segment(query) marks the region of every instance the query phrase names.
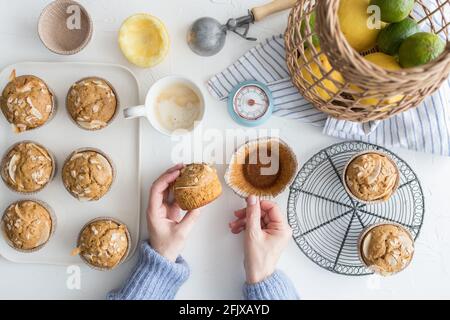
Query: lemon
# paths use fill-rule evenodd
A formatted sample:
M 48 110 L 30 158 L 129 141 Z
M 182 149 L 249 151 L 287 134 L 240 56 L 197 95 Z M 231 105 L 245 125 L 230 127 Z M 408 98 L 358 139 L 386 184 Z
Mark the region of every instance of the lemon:
M 169 35 L 163 23 L 157 18 L 149 14 L 136 14 L 126 19 L 119 30 L 119 35 L 118 39 L 120 48 L 128 61 L 140 67 L 151 67 L 156 65 L 162 61 L 168 53 L 169 47 Z
M 368 12 L 367 12 L 370 0 L 341 0 L 338 11 L 338 16 L 341 30 L 349 43 L 356 51 L 360 52 L 368 50 L 375 47 L 377 39 L 380 29 L 373 28 L 369 28 L 369 24 L 371 17 Z
M 390 70 L 400 70 L 401 67 L 394 57 L 383 53 L 374 53 L 366 56 L 364 58 L 369 61 L 385 69 Z M 384 99 L 381 104 L 387 107 L 401 100 L 404 96 L 399 95 Z M 381 99 L 372 98 L 364 98 L 359 103 L 363 105 L 377 105 Z M 362 90 L 352 84 L 351 88 L 357 91 L 362 92 Z
M 321 66 L 326 74 L 333 69 L 331 65 L 328 60 L 327 56 L 323 52 L 317 57 L 320 62 L 320 66 L 315 61 L 309 64 L 311 71 L 309 71 L 305 65 L 301 70 L 301 73 L 303 78 L 307 83 L 311 85 L 315 83 L 319 79 L 320 81 L 312 88 L 320 97 L 326 101 L 329 101 L 332 97 L 331 93 L 337 93 L 339 89 L 332 80 L 325 79 L 321 80 L 323 76 L 320 67 Z M 333 71 L 330 75 L 332 79 L 340 83 L 344 82 L 342 75 L 337 71 Z M 311 61 L 314 54 L 311 48 L 305 49 L 305 56 L 307 61 Z M 317 53 L 321 51 L 320 47 L 316 46 Z M 326 89 L 322 88 L 325 87 Z

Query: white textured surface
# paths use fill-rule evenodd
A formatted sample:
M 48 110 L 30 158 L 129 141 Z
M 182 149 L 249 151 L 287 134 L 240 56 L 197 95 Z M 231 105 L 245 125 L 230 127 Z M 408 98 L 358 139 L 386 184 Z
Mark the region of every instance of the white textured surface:
M 37 17 L 42 9 L 49 1 L 28 0 L 14 1 L 0 0 L 0 40 L 3 45 L 0 54 L 0 68 L 23 60 L 46 61 L 86 61 L 109 62 L 129 65 L 122 56 L 116 44 L 117 31 L 121 21 L 131 14 L 139 12 L 153 13 L 167 23 L 172 42 L 171 53 L 163 64 L 151 70 L 133 69 L 141 82 L 144 92 L 154 80 L 171 73 L 188 76 L 199 83 L 205 82 L 210 76 L 226 67 L 253 45 L 232 35 L 228 37 L 225 49 L 214 58 L 201 58 L 190 52 L 184 40 L 187 28 L 194 19 L 208 15 L 225 22 L 227 18 L 245 14 L 246 9 L 265 1 L 211 0 L 169 0 L 165 1 L 119 0 L 81 0 L 93 17 L 95 28 L 93 40 L 87 48 L 76 56 L 61 57 L 48 52 L 38 39 L 36 32 Z M 420 177 L 426 198 L 426 216 L 413 264 L 404 272 L 392 278 L 362 277 L 351 278 L 333 274 L 316 266 L 303 255 L 292 240 L 279 265 L 293 280 L 301 296 L 306 299 L 321 298 L 335 299 L 348 298 L 366 299 L 419 298 L 450 298 L 448 289 L 450 282 L 450 198 L 448 194 L 448 182 L 450 178 L 450 159 L 400 150 L 393 150 L 410 163 Z M 226 188 L 223 197 L 206 208 L 183 254 L 191 266 L 192 276 L 178 293 L 178 298 L 192 299 L 209 298 L 241 298 L 241 286 L 244 278 L 242 264 L 242 239 L 229 233 L 227 225 L 232 218 L 232 211 L 244 203 Z M 100 273 L 82 266 L 82 290 L 70 290 L 66 288 L 66 269 L 59 267 L 12 264 L 0 258 L 0 298 L 103 298 L 108 290 L 118 286 L 125 278 L 133 266 L 135 258 L 114 272 Z M 265 127 L 280 128 L 282 138 L 293 147 L 301 164 L 322 148 L 339 141 L 322 135 L 319 129 L 283 119 L 272 118 Z M 152 180 L 164 169 L 170 165 L 171 140 L 157 133 L 146 122 L 143 126 L 144 148 L 142 174 L 143 210 L 146 205 L 146 194 Z M 204 127 L 224 129 L 237 127 L 228 116 L 225 105 L 206 95 L 207 110 Z M 279 14 L 251 27 L 251 34 L 263 38 L 283 31 L 286 23 L 286 14 Z M 287 193 L 276 199 L 282 207 L 286 207 Z M 147 233 L 142 223 L 143 237 Z M 219 170 L 224 173 L 225 168 L 221 166 Z

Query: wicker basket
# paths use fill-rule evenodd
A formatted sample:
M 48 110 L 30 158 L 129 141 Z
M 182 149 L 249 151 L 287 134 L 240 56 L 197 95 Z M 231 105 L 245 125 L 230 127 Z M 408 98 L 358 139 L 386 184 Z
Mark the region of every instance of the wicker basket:
M 450 0 L 417 0 L 411 17 L 418 21 L 422 30 L 435 32 L 447 41 L 445 52 L 435 60 L 422 66 L 394 71 L 385 70 L 363 58 L 365 54 L 378 51 L 376 47 L 364 53 L 357 53 L 348 43 L 340 30 L 338 16 L 339 0 L 299 0 L 290 14 L 285 37 L 287 63 L 294 85 L 299 89 L 300 93 L 318 109 L 338 119 L 360 122 L 385 119 L 419 105 L 426 97 L 436 91 L 450 73 L 450 45 L 449 41 L 450 15 Z M 301 27 L 302 21 L 308 21 L 313 10 L 316 10 L 316 21 L 315 32 L 311 30 L 309 23 L 305 23 L 305 28 L 302 36 Z M 315 33 L 320 37 L 320 50 L 316 50 L 312 43 Z M 330 67 L 324 67 L 324 58 L 329 60 Z M 305 54 L 305 47 L 310 48 L 310 55 Z M 305 78 L 306 73 L 309 78 Z

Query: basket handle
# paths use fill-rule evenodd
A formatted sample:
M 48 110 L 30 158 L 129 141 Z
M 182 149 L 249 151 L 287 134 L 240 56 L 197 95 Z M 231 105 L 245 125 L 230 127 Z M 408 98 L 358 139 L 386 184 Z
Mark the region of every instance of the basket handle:
M 278 12 L 286 10 L 291 8 L 296 4 L 297 0 L 273 0 L 273 1 L 264 5 L 257 7 L 256 7 L 251 10 L 255 21 L 260 21 L 268 16 Z

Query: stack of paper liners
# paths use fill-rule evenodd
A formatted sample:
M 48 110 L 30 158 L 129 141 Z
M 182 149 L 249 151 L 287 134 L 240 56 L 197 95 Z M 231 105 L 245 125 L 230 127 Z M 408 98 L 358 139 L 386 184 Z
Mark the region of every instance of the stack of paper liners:
M 277 138 L 264 138 L 248 142 L 239 148 L 233 156 L 225 176 L 225 180 L 227 184 L 235 193 L 244 198 L 250 195 L 255 195 L 263 199 L 269 199 L 275 197 L 284 191 L 287 186 L 291 183 L 297 171 L 298 165 L 296 157 L 291 148 L 283 141 Z

